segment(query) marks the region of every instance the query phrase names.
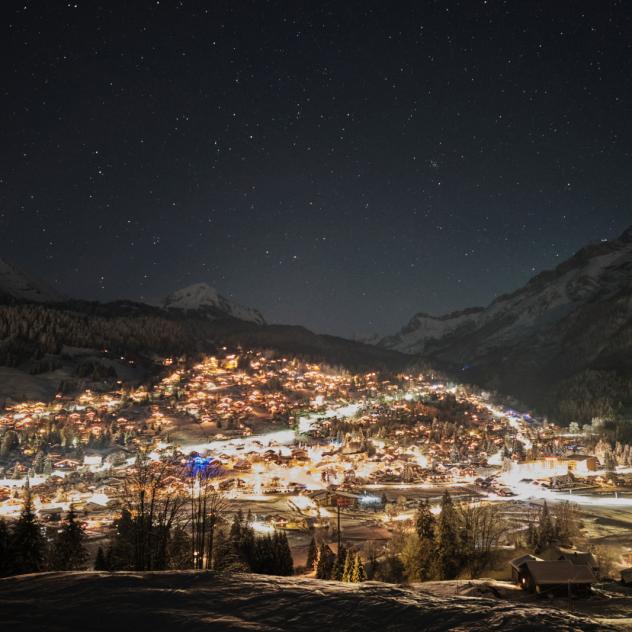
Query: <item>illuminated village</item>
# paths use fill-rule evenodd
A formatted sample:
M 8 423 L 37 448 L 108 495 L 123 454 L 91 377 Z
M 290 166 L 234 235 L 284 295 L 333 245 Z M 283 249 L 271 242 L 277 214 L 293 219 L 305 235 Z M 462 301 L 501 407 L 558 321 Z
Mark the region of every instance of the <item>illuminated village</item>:
M 52 403 L 10 402 L 0 414 L 1 433 L 0 514 L 13 519 L 19 514 L 27 486 L 40 519 L 50 527 L 60 522 L 71 505 L 79 513 L 94 546 L 106 539 L 120 510 L 122 489 L 140 454 L 171 464 L 170 489 L 185 492 L 190 484 L 186 464 L 196 456 L 214 464 L 213 486 L 224 494 L 232 511 L 249 512 L 253 529 L 262 534 L 284 529 L 299 563 L 313 534 L 335 542 L 339 525 L 345 540 L 361 548 L 372 543 L 384 548 L 395 535 L 410 527 L 420 499 L 428 499 L 436 513 L 442 492 L 447 489 L 458 502 L 496 502 L 511 527 L 501 543 L 516 547 L 516 536 L 529 528 L 524 516 L 545 499 L 551 503 L 569 500 L 577 504 L 588 522 L 611 511 L 628 512 L 632 509 L 630 447 L 617 444 L 614 450 L 593 436 L 591 427 L 564 429 L 493 403 L 489 394 L 455 386 L 433 373 L 383 375 L 376 373 L 356 374 L 256 351 L 226 350 L 191 367 L 170 358 L 164 360 L 162 376 L 150 387 L 83 393 L 75 398 L 59 395 Z M 625 566 L 629 551 L 619 548 L 617 563 Z

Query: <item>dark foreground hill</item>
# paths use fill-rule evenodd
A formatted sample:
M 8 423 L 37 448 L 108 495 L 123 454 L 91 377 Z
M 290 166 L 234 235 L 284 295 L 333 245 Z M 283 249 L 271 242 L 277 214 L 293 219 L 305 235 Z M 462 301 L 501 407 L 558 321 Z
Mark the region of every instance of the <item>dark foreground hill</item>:
M 182 571 L 153 573 L 47 573 L 0 579 L 0 619 L 3 629 L 30 632 L 71 630 L 97 632 L 207 630 L 263 632 L 322 631 L 465 631 L 547 630 L 559 632 L 605 630 L 613 629 L 596 622 L 539 605 L 529 606 L 474 597 L 438 597 L 425 592 L 372 582 L 356 585 L 305 579 L 250 575 L 218 576 L 212 573 Z

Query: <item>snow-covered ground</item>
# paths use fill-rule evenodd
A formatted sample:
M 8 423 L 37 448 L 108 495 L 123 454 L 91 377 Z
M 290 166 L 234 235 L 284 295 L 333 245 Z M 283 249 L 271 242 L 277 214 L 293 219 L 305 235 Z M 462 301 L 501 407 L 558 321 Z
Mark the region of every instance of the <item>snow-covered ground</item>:
M 465 631 L 522 631 L 549 630 L 557 632 L 612 630 L 619 628 L 594 620 L 552 608 L 542 602 L 520 603 L 507 599 L 441 594 L 436 590 L 424 590 L 424 584 L 408 588 L 375 582 L 348 584 L 304 578 L 289 578 L 255 575 L 219 576 L 211 572 L 170 571 L 158 573 L 49 573 L 14 577 L 0 580 L 0 609 L 3 629 L 27 632 L 80 630 L 84 632 L 141 630 L 170 631 L 303 632 L 307 631 L 364 632 L 376 630 L 387 632 L 414 631 L 452 632 Z M 453 581 L 448 588 L 456 592 Z

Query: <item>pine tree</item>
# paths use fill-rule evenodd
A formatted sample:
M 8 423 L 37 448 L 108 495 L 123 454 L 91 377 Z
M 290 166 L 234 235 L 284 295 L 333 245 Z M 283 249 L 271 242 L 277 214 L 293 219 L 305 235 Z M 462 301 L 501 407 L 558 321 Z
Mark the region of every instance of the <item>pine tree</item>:
M 319 579 L 330 579 L 335 557 L 329 546 L 324 542 L 320 544 L 316 573 L 316 577 Z
M 5 520 L 0 517 L 0 577 L 9 575 L 14 566 L 13 553 L 11 546 L 9 529 Z
M 187 532 L 181 528 L 175 528 L 168 543 L 168 564 L 169 568 L 182 570 L 192 568 L 191 542 L 191 538 Z
M 294 570 L 294 564 L 286 532 L 277 532 L 274 537 L 275 543 L 275 551 L 277 559 L 276 573 L 283 576 L 289 576 L 293 574 Z
M 217 571 L 230 572 L 246 570 L 237 553 L 230 537 L 224 530 L 220 529 L 217 533 L 213 553 L 213 564 L 212 568 Z
M 545 499 L 539 518 L 539 523 L 537 531 L 537 542 L 538 550 L 542 550 L 549 546 L 553 542 L 555 535 L 555 529 L 551 515 Z
M 31 496 L 27 493 L 21 515 L 14 525 L 11 534 L 11 545 L 14 555 L 14 567 L 12 572 L 16 574 L 28 573 L 41 571 L 44 567 L 44 563 L 46 551 L 46 542 L 34 512 Z
M 237 550 L 239 557 L 247 568 L 253 569 L 256 543 L 255 542 L 256 539 L 254 530 L 249 522 L 245 522 L 240 529 L 240 538 L 237 545 Z
M 453 579 L 457 576 L 460 565 L 460 556 L 456 512 L 449 492 L 446 490 L 443 495 L 441 503 L 441 511 L 437 522 L 436 535 L 436 569 L 438 578 L 444 580 L 449 579 Z
M 38 451 L 33 462 L 33 467 L 35 474 L 41 475 L 44 471 L 45 461 L 45 456 L 42 451 Z
M 315 566 L 317 562 L 318 550 L 316 542 L 313 536 L 310 541 L 307 554 L 306 569 L 309 572 L 315 570 Z
M 75 512 L 71 504 L 70 509 L 66 516 L 64 524 L 60 532 L 57 534 L 52 547 L 51 556 L 51 567 L 55 570 L 76 570 L 81 568 L 85 565 L 87 558 L 87 553 L 84 545 L 85 539 L 85 530 L 82 524 L 77 521 Z
M 342 581 L 345 568 L 345 564 L 348 556 L 348 553 L 346 549 L 343 544 L 341 544 L 332 569 L 331 579 L 337 581 Z
M 346 556 L 343 570 L 342 574 L 340 578 L 342 582 L 352 582 L 353 569 L 355 561 L 355 555 L 353 551 L 349 551 Z
M 123 509 L 119 518 L 115 523 L 116 531 L 112 541 L 110 554 L 111 564 L 111 570 L 125 570 L 133 568 L 134 564 L 134 550 L 136 535 L 136 527 L 133 519 L 130 513 L 127 509 Z
M 94 567 L 94 571 L 105 571 L 110 570 L 102 547 L 100 545 L 95 558 Z
M 415 515 L 415 527 L 420 540 L 426 539 L 430 541 L 434 539 L 436 524 L 436 520 L 434 516 L 431 512 L 430 504 L 428 500 L 422 500 L 419 505 Z
M 353 568 L 351 574 L 351 582 L 358 583 L 366 581 L 366 574 L 365 569 L 359 554 L 356 554 L 355 556 Z

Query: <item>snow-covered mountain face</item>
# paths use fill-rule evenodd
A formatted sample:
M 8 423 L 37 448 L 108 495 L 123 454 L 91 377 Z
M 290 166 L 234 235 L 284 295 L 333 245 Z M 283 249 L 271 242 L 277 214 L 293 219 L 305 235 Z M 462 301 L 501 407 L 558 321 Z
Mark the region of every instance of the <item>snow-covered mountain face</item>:
M 382 339 L 378 344 L 388 348 L 402 351 L 406 353 L 423 354 L 427 345 L 434 341 L 439 340 L 458 330 L 463 330 L 473 327 L 483 308 L 473 308 L 466 310 L 460 311 L 441 316 L 434 316 L 421 312 L 415 315 L 399 333 Z
M 599 303 L 611 304 L 622 292 L 629 294 L 632 289 L 632 227 L 615 240 L 591 245 L 584 248 L 553 270 L 544 272 L 536 276 L 525 286 L 512 294 L 499 297 L 481 314 L 476 324 L 477 328 L 497 324 L 486 336 L 486 346 L 494 346 L 545 330 L 563 322 L 585 307 Z M 627 318 L 632 315 L 628 307 Z
M 44 303 L 61 301 L 62 297 L 53 290 L 38 282 L 30 278 L 25 274 L 13 266 L 5 262 L 0 259 L 0 297 L 3 296 L 23 301 Z
M 632 374 L 632 226 L 617 239 L 587 246 L 553 270 L 542 272 L 517 291 L 497 298 L 488 307 L 437 317 L 418 314 L 398 334 L 381 340 L 381 346 L 410 353 L 421 353 L 440 365 L 464 372 L 462 377 L 536 401 L 538 397 L 550 396 L 563 381 L 589 369 L 607 370 L 622 376 Z
M 204 283 L 198 283 L 176 291 L 165 299 L 161 305 L 166 309 L 175 309 L 188 312 L 193 311 L 199 311 L 212 318 L 234 318 L 259 324 L 265 324 L 265 320 L 258 310 L 243 306 L 220 295 L 215 289 Z

